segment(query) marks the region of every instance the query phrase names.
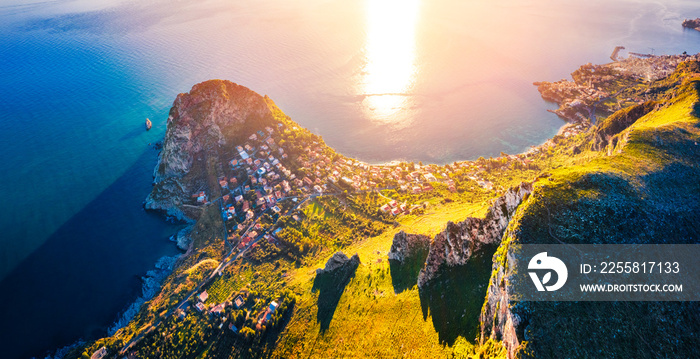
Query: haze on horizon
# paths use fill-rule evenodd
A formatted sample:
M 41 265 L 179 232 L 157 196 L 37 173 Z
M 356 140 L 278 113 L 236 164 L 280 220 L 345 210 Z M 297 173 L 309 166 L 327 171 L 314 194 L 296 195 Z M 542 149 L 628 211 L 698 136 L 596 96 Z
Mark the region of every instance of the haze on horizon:
M 0 115 L 0 140 L 13 150 L 0 155 L 3 166 L 0 186 L 24 195 L 16 207 L 0 216 L 3 250 L 0 254 L 0 277 L 4 277 L 66 223 L 113 184 L 128 185 L 123 175 L 136 164 L 144 175 L 141 184 L 148 183 L 153 159 L 139 161 L 151 143 L 162 137 L 169 108 L 177 93 L 188 91 L 193 84 L 212 78 L 229 79 L 271 97 L 294 120 L 318 133 L 339 152 L 373 163 L 400 159 L 440 163 L 522 151 L 549 138 L 564 123 L 549 112 L 531 82 L 566 77 L 571 69 L 586 62 L 606 62 L 614 45 L 645 53 L 652 47 L 657 54 L 700 51 L 696 35 L 679 28 L 682 19 L 700 10 L 700 5 L 686 0 L 664 2 L 616 0 L 547 2 L 543 1 L 369 0 L 354 2 L 309 0 L 302 2 L 269 0 L 251 3 L 216 0 L 170 2 L 164 1 L 78 0 L 46 2 L 6 2 L 0 7 L 2 43 L 12 56 L 0 72 L 5 80 L 0 100 L 7 110 Z M 29 178 L 51 174 L 54 185 L 38 188 Z M 153 131 L 140 133 L 145 116 L 155 121 Z M 139 213 L 138 203 L 128 210 L 133 216 Z M 36 210 L 50 202 L 51 211 Z

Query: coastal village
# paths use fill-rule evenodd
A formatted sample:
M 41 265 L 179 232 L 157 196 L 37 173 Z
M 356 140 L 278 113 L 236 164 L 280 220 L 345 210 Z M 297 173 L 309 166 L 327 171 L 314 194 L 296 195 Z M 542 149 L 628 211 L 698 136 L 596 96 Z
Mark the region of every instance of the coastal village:
M 226 225 L 228 243 L 241 250 L 261 239 L 278 244 L 275 233 L 281 229 L 268 225 L 283 215 L 291 215 L 296 219 L 303 215 L 298 209 L 309 200 L 324 196 L 336 196 L 348 193 L 365 193 L 393 189 L 400 193 L 418 195 L 433 191 L 435 183 L 443 183 L 450 192 L 457 192 L 456 184 L 452 176 L 455 170 L 462 169 L 469 171 L 468 177 L 481 187 L 488 190 L 493 189 L 493 184 L 479 175 L 486 167 L 475 162 L 462 162 L 447 166 L 429 165 L 372 165 L 343 157 L 332 152 L 329 148 L 314 141 L 307 144 L 305 152 L 294 159 L 298 165 L 292 163 L 285 148 L 279 145 L 283 135 L 275 133 L 284 131 L 284 125 L 280 124 L 277 129 L 266 127 L 265 132 L 259 131 L 250 135 L 245 143 L 236 147 L 237 151 L 228 162 L 226 174 L 218 179 L 222 195 L 214 198 L 204 190 L 192 194 L 192 205 L 218 205 Z M 417 207 L 417 203 L 401 202 L 387 197 L 385 203 L 376 210 L 393 215 L 407 214 Z M 527 165 L 529 154 L 507 156 L 507 159 Z M 272 219 L 267 226 L 260 220 L 265 216 Z
M 250 263 L 265 263 L 259 253 L 279 253 L 294 261 L 302 259 L 310 246 L 288 236 L 289 227 L 309 225 L 310 209 L 328 199 L 334 199 L 337 205 L 347 204 L 351 198 L 370 195 L 373 199 L 369 214 L 390 223 L 398 216 L 421 215 L 428 201 L 468 192 L 480 191 L 497 195 L 508 189 L 494 170 L 527 169 L 534 173 L 565 139 L 576 136 L 591 128 L 596 115 L 590 106 L 605 100 L 612 93 L 603 86 L 619 76 L 619 68 L 611 69 L 609 65 L 584 65 L 573 74 L 574 81 L 539 84 L 543 97 L 577 110 L 575 116 L 562 116 L 568 121 L 553 138 L 520 154 L 501 153 L 499 157 L 456 162 L 443 165 L 402 162 L 383 164 L 370 164 L 338 154 L 317 136 L 289 121 L 281 121 L 249 133 L 242 143 L 236 143 L 234 148 L 219 154 L 218 174 L 214 186 L 212 181 L 190 194 L 188 205 L 203 208 L 216 208 L 223 223 L 223 245 L 231 251 L 208 277 L 201 281 L 175 309 L 174 317 L 185 324 L 204 316 L 220 330 L 228 330 L 237 338 L 246 339 L 263 335 L 271 328 L 275 328 L 294 301 L 294 294 L 276 291 L 262 295 L 249 286 L 254 282 L 250 270 L 231 272 L 231 264 L 241 257 Z M 268 274 L 282 279 L 286 274 L 274 271 Z M 637 76 L 626 87 L 644 80 Z M 657 71 L 666 71 L 666 66 L 654 65 Z M 636 61 L 625 60 L 625 64 L 632 66 Z M 128 353 L 129 345 L 122 352 Z
M 244 257 L 259 246 L 272 246 L 281 251 L 289 251 L 289 245 L 279 234 L 284 228 L 277 222 L 284 216 L 298 222 L 305 217 L 304 207 L 317 198 L 376 193 L 381 202 L 373 211 L 390 217 L 410 214 L 422 208 L 424 200 L 440 189 L 452 193 L 464 191 L 466 182 L 486 192 L 498 190 L 495 185 L 484 177 L 492 163 L 508 166 L 530 167 L 534 157 L 556 144 L 550 141 L 541 146 L 534 146 L 525 153 L 514 155 L 503 154 L 497 158 L 458 162 L 441 166 L 433 164 L 396 163 L 373 165 L 339 155 L 312 135 L 300 142 L 298 137 L 294 142 L 302 148 L 301 152 L 288 148 L 292 136 L 306 130 L 280 123 L 275 127 L 268 126 L 249 135 L 245 143 L 238 145 L 226 160 L 224 173 L 218 179 L 218 189 L 208 191 L 203 189 L 191 194 L 190 205 L 218 207 L 225 226 L 225 244 L 230 247 L 232 258 Z M 197 292 L 187 304 L 178 307 L 177 316 L 183 321 L 192 310 L 220 318 L 220 326 L 241 335 L 241 323 L 226 322 L 226 317 L 222 315 L 227 307 L 236 310 L 248 308 L 245 319 L 253 318 L 251 330 L 262 331 L 273 318 L 284 298 L 277 298 L 261 304 L 259 299 L 248 300 L 250 294 L 244 285 L 239 290 L 229 291 L 219 300 L 213 300 L 206 289 Z M 581 127 L 573 126 L 562 135 L 568 136 Z M 220 277 L 225 269 L 223 265 L 217 271 Z M 383 193 L 394 193 L 393 198 Z
M 556 113 L 568 120 L 555 137 L 518 155 L 502 154 L 498 157 L 443 165 L 400 162 L 375 165 L 342 156 L 334 151 L 314 135 L 290 122 L 281 122 L 249 134 L 246 140 L 231 151 L 217 180 L 218 188 L 203 188 L 191 194 L 190 206 L 217 206 L 224 224 L 224 243 L 230 248 L 233 259 L 248 255 L 258 247 L 274 248 L 280 252 L 290 252 L 295 243 L 288 243 L 279 233 L 286 227 L 280 223 L 280 218 L 289 218 L 300 223 L 307 215 L 305 208 L 318 199 L 330 197 L 341 198 L 362 194 L 376 194 L 380 202 L 372 211 L 390 217 L 419 213 L 426 200 L 441 190 L 452 193 L 463 192 L 467 183 L 486 192 L 506 190 L 489 179 L 489 171 L 495 167 L 529 169 L 552 151 L 560 140 L 581 134 L 592 126 L 597 109 L 606 114 L 605 106 L 595 107 L 611 97 L 622 98 L 619 93 L 639 82 L 667 76 L 688 55 L 654 57 L 641 59 L 632 58 L 601 66 L 585 65 L 572 74 L 574 81 L 562 81 L 554 83 L 538 83 L 543 98 L 559 103 L 565 110 Z M 203 285 L 190 302 L 178 308 L 178 317 L 183 321 L 191 310 L 219 318 L 219 327 L 244 336 L 263 331 L 280 311 L 280 303 L 287 304 L 285 298 L 279 297 L 264 301 L 251 294 L 244 283 L 238 290 L 230 290 L 214 301 Z M 244 319 L 227 323 L 226 308 L 237 310 L 246 309 Z M 630 82 L 623 86 L 619 85 L 620 74 Z M 225 269 L 224 265 L 216 270 L 220 277 Z M 643 98 L 634 97 L 630 101 L 643 102 Z M 572 115 L 567 109 L 575 109 Z
M 380 193 L 385 190 L 395 190 L 398 194 L 414 195 L 416 202 L 408 200 L 400 201 L 382 195 L 387 201 L 376 210 L 393 215 L 408 214 L 419 206 L 418 195 L 433 192 L 435 184 L 442 184 L 451 192 L 457 192 L 456 173 L 466 174 L 466 178 L 485 190 L 494 190 L 494 183 L 483 178 L 483 172 L 488 169 L 487 160 L 464 161 L 442 166 L 432 164 L 396 163 L 381 165 L 374 165 L 341 156 L 325 145 L 315 141 L 301 144 L 306 150 L 291 159 L 288 150 L 280 143 L 286 143 L 290 132 L 299 131 L 299 128 L 286 129 L 281 122 L 276 128 L 268 127 L 250 135 L 245 143 L 236 147 L 236 151 L 228 161 L 225 175 L 218 178 L 221 195 L 214 198 L 204 190 L 192 194 L 192 205 L 218 205 L 226 224 L 227 242 L 241 250 L 261 239 L 278 244 L 275 234 L 281 229 L 260 222 L 266 215 L 273 219 L 267 223 L 274 223 L 280 216 L 291 215 L 296 221 L 304 214 L 297 210 L 308 201 L 320 197 L 373 192 Z M 503 154 L 494 160 L 505 164 L 512 163 L 526 167 L 532 163 L 531 157 L 556 144 L 550 141 L 541 146 L 533 146 L 527 152 L 516 155 Z M 579 124 L 573 124 L 562 128 L 561 134 L 565 137 L 573 136 L 584 128 Z
M 538 82 L 534 83 L 545 100 L 557 103 L 560 107 L 555 110 L 549 110 L 567 121 L 580 124 L 587 128 L 595 124 L 597 115 L 607 116 L 620 109 L 652 100 L 657 100 L 656 96 L 663 94 L 664 90 L 654 91 L 645 86 L 666 78 L 673 73 L 681 62 L 688 61 L 696 61 L 700 59 L 700 55 L 664 55 L 642 54 L 630 52 L 628 58 L 623 58 L 619 53 L 625 47 L 617 46 L 611 56 L 614 62 L 600 65 L 585 64 L 571 74 L 572 80 L 563 79 L 555 82 Z
M 194 264 L 179 274 L 170 293 L 175 299 L 167 306 L 152 305 L 146 311 L 148 325 L 133 332 L 126 342 L 120 341 L 108 347 L 94 343 L 91 358 L 102 359 L 119 349 L 118 357 L 137 358 L 146 353 L 162 354 L 160 344 L 164 343 L 178 354 L 205 357 L 209 352 L 242 355 L 264 352 L 265 341 L 275 337 L 289 321 L 298 296 L 284 285 L 290 268 L 303 266 L 303 256 L 311 251 L 292 234 L 310 237 L 309 232 L 299 233 L 298 228 L 324 225 L 324 207 L 342 208 L 340 218 L 351 218 L 347 227 L 355 233 L 355 214 L 349 204 L 362 197 L 366 222 L 376 221 L 384 228 L 398 225 L 403 216 L 421 216 L 430 202 L 449 203 L 463 193 L 485 193 L 484 198 L 491 200 L 504 193 L 513 182 L 535 174 L 533 181 L 549 176 L 540 169 L 557 167 L 561 164 L 549 162 L 554 153 L 578 153 L 578 135 L 584 134 L 596 124 L 596 116 L 607 116 L 619 109 L 657 99 L 664 91 L 654 92 L 654 82 L 666 79 L 682 61 L 700 59 L 700 55 L 659 56 L 633 53 L 626 59 L 619 54 L 623 47 L 617 46 L 611 56 L 613 63 L 601 65 L 585 64 L 572 74 L 573 80 L 534 83 L 545 100 L 556 102 L 561 107 L 553 112 L 566 121 L 555 137 L 520 154 L 511 154 L 441 165 L 397 161 L 385 164 L 371 164 L 343 156 L 326 145 L 320 137 L 299 126 L 288 118 L 255 128 L 231 148 L 218 148 L 214 174 L 186 196 L 186 205 L 216 216 L 217 232 L 212 241 L 197 250 L 223 249 L 225 255 L 208 253 L 193 260 Z M 378 251 L 369 266 L 367 280 L 371 285 L 373 271 L 383 278 L 383 253 Z M 287 260 L 286 267 L 270 257 L 261 257 L 261 253 L 272 253 Z M 321 323 L 321 292 L 317 297 L 318 312 L 314 319 Z M 508 171 L 520 174 L 506 179 L 498 176 Z M 375 300 L 384 293 L 374 289 L 371 293 Z M 700 19 L 686 27 L 699 29 Z M 357 234 L 358 240 L 378 234 Z M 337 252 L 316 275 L 325 271 Z M 337 249 L 348 242 L 338 242 Z M 372 264 L 380 264 L 380 268 L 372 268 Z M 193 350 L 187 343 L 195 343 Z

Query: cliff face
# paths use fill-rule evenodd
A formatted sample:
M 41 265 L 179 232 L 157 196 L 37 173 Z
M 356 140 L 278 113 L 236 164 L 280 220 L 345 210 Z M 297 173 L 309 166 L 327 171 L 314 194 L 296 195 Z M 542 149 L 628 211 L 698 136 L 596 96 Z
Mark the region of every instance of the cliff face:
M 220 80 L 211 80 L 193 86 L 190 92 L 178 95 L 170 111 L 163 148 L 154 172 L 154 187 L 144 203 L 147 209 L 162 211 L 180 220 L 191 219 L 196 215 L 196 211 L 184 204 L 194 191 L 207 190 L 207 158 L 217 155 L 219 149 L 234 146 L 232 142 L 238 140 L 243 129 L 253 125 L 262 126 L 273 121 L 272 114 L 262 96 L 247 88 L 228 81 Z
M 510 252 L 514 244 L 569 243 L 577 244 L 670 243 L 700 243 L 700 233 L 697 225 L 700 221 L 700 119 L 696 116 L 700 104 L 700 84 L 698 80 L 687 79 L 685 83 L 670 90 L 671 99 L 658 106 L 634 108 L 607 119 L 598 128 L 624 138 L 613 153 L 602 153 L 584 163 L 553 170 L 548 180 L 536 182 L 530 198 L 522 204 L 506 230 L 501 244 L 494 257 L 491 279 L 480 318 L 482 343 L 490 338 L 502 341 L 510 358 L 591 357 L 669 357 L 693 357 L 697 355 L 694 345 L 700 328 L 700 304 L 696 302 L 510 302 L 509 277 L 520 268 Z M 594 142 L 600 133 L 593 131 L 589 141 Z
M 521 324 L 522 320 L 521 316 L 513 310 L 510 302 L 511 288 L 506 283 L 507 278 L 512 275 L 513 269 L 505 264 L 510 260 L 512 261 L 512 257 L 509 251 L 498 253 L 494 256 L 493 272 L 490 279 L 485 301 L 479 318 L 480 328 L 480 343 L 486 342 L 489 338 L 501 341 L 508 352 L 508 358 L 513 358 L 523 339 L 522 335 L 518 336 L 517 332 L 522 332 Z M 509 227 L 504 236 L 506 238 L 504 242 L 508 241 L 514 236 L 518 224 L 514 224 Z
M 417 234 L 408 234 L 403 231 L 401 231 L 395 235 L 388 255 L 388 259 L 397 261 L 403 263 L 408 259 L 423 252 L 429 251 L 430 239 L 428 236 Z
M 632 106 L 616 112 L 609 117 L 595 129 L 594 137 L 592 147 L 595 151 L 601 151 L 609 144 L 614 148 L 619 140 L 617 135 L 626 129 L 640 118 L 658 107 L 659 103 L 652 101 L 648 101 L 642 104 Z
M 348 268 L 353 268 L 352 271 L 360 264 L 360 260 L 357 253 L 350 257 L 340 251 L 338 251 L 332 255 L 326 263 L 324 268 L 318 268 L 316 272 L 317 275 L 328 274 L 334 274 L 340 270 L 344 270 Z
M 453 266 L 466 264 L 472 254 L 486 244 L 500 243 L 505 229 L 519 204 L 523 201 L 532 190 L 532 184 L 524 183 L 519 186 L 512 188 L 494 202 L 487 212 L 485 218 L 470 218 L 458 223 L 449 222 L 444 230 L 436 235 L 430 245 L 429 253 L 424 266 L 418 277 L 418 286 L 422 287 L 434 278 L 442 265 Z

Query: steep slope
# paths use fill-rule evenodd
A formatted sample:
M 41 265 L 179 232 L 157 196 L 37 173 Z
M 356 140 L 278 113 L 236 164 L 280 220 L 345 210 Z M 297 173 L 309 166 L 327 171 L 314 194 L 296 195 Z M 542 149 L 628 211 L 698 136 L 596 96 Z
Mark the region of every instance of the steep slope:
M 519 186 L 508 190 L 504 195 L 495 200 L 484 218 L 468 218 L 458 223 L 449 222 L 443 231 L 436 235 L 430 245 L 429 253 L 424 267 L 420 272 L 418 279 L 418 286 L 422 287 L 436 277 L 443 266 L 452 266 L 465 265 L 473 254 L 486 244 L 499 244 L 505 229 L 518 206 L 532 190 L 531 184 L 524 183 Z
M 222 217 L 218 206 L 200 206 L 202 213 L 191 232 L 192 244 L 162 288 L 129 325 L 111 337 L 93 342 L 81 349 L 86 357 L 105 345 L 111 355 L 118 353 L 132 357 L 316 357 L 532 357 L 541 358 L 616 357 L 693 357 L 700 330 L 697 303 L 543 303 L 509 302 L 508 277 L 518 269 L 507 259 L 512 243 L 639 243 L 668 242 L 697 243 L 700 202 L 700 158 L 699 83 L 690 78 L 700 67 L 691 64 L 667 79 L 653 106 L 644 105 L 612 117 L 590 131 L 558 136 L 527 154 L 444 166 L 434 173 L 449 172 L 457 187 L 453 190 L 439 182 L 431 192 L 414 194 L 391 191 L 347 194 L 302 200 L 279 224 L 296 230 L 300 239 L 322 249 L 302 256 L 288 256 L 295 247 L 263 240 L 218 276 L 212 274 L 216 264 L 225 262 L 230 249 L 221 238 Z M 268 100 L 230 82 L 216 80 L 196 85 L 190 93 L 179 95 L 172 110 L 164 150 L 155 174 L 156 184 L 147 205 L 179 218 L 197 218 L 196 206 L 190 206 L 193 192 L 204 191 L 215 199 L 220 169 L 238 152 L 233 146 L 245 144 L 245 137 L 272 121 L 289 128 L 285 153 L 304 153 L 319 145 L 331 157 L 342 156 L 325 147 L 321 138 L 307 135 Z M 243 294 L 247 301 L 243 309 L 228 307 L 223 316 L 195 309 L 174 310 L 190 294 L 196 295 L 207 289 L 210 308 Z M 377 210 L 388 197 L 417 204 L 418 213 L 387 218 Z M 317 275 L 333 252 L 358 253 L 347 271 Z M 256 326 L 271 301 L 292 304 L 264 330 Z M 495 192 L 481 187 L 474 176 L 494 182 Z M 289 164 L 290 169 L 303 169 L 308 159 Z M 339 253 L 327 269 L 346 261 Z M 238 333 L 226 328 L 236 322 Z M 527 182 L 510 190 L 502 190 L 522 182 Z
M 196 191 L 209 192 L 210 187 L 207 181 L 207 175 L 216 170 L 211 168 L 209 159 L 217 155 L 219 150 L 228 149 L 236 143 L 243 143 L 242 138 L 248 127 L 261 128 L 273 121 L 273 117 L 264 97 L 245 87 L 226 80 L 210 80 L 193 86 L 189 93 L 178 94 L 169 113 L 167 130 L 158 163 L 154 171 L 154 188 L 147 198 L 144 206 L 148 209 L 161 211 L 178 219 L 196 219 L 198 212 L 196 208 L 187 206 L 187 200 Z
M 646 107 L 637 119 L 625 115 L 613 116 L 607 121 L 631 120 L 624 124 L 605 122 L 598 126 L 602 130 L 616 127 L 614 136 L 619 140 L 604 143 L 598 158 L 588 163 L 554 170 L 548 180 L 536 182 L 532 194 L 523 204 L 508 227 L 494 259 L 493 272 L 481 316 L 481 342 L 491 339 L 501 340 L 508 351 L 509 357 L 553 358 L 557 357 L 627 357 L 632 358 L 693 357 L 700 330 L 700 302 L 509 302 L 508 278 L 520 269 L 509 258 L 511 245 L 518 243 L 700 243 L 700 121 L 697 110 L 700 106 L 700 81 L 688 73 L 685 81 L 667 92 L 673 98 L 655 109 Z

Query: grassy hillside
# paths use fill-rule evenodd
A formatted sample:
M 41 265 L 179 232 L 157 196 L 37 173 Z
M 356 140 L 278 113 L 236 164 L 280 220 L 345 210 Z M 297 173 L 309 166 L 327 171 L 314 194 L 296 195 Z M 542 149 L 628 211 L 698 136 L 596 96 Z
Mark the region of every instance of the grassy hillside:
M 498 261 L 504 261 L 505 249 L 513 243 L 700 243 L 700 121 L 697 110 L 700 106 L 700 81 L 689 74 L 682 83 L 668 90 L 669 100 L 639 118 L 626 128 L 620 128 L 615 136 L 619 141 L 612 142 L 595 158 L 584 164 L 554 169 L 546 180 L 538 181 L 532 196 L 521 207 L 499 251 Z M 526 322 L 518 336 L 525 342 L 519 353 L 523 358 L 596 357 L 639 358 L 687 358 L 697 356 L 695 345 L 700 338 L 700 303 L 693 302 L 520 302 L 509 308 Z M 602 123 L 598 128 L 611 128 L 610 123 Z M 620 116 L 611 116 L 610 121 L 616 121 Z
M 113 356 L 128 343 L 134 343 L 125 353 L 140 357 L 189 358 L 282 357 L 303 358 L 352 357 L 506 357 L 504 346 L 495 339 L 478 344 L 478 320 L 491 273 L 491 253 L 500 264 L 510 243 L 697 243 L 700 238 L 700 160 L 699 81 L 693 78 L 697 65 L 684 65 L 671 77 L 648 86 L 664 99 L 623 110 L 593 128 L 557 136 L 527 155 L 492 158 L 441 166 L 424 166 L 437 176 L 431 191 L 419 193 L 389 189 L 378 192 L 360 191 L 306 199 L 303 205 L 277 221 L 287 242 L 262 241 L 209 282 L 204 281 L 229 252 L 221 237 L 222 220 L 218 208 L 208 206 L 193 229 L 193 244 L 155 298 L 145 304 L 132 322 L 112 337 L 100 339 L 76 350 L 69 357 L 85 357 L 104 345 Z M 518 354 L 525 357 L 679 357 L 680 353 L 692 358 L 700 323 L 697 303 L 516 303 L 511 310 L 526 320 L 519 335 L 524 344 Z M 491 202 L 509 187 L 536 179 L 534 193 L 521 205 L 500 248 L 489 248 L 464 267 L 447 269 L 424 290 L 408 284 L 416 282 L 415 271 L 395 269 L 386 259 L 394 234 L 400 231 L 434 236 L 450 221 L 461 221 L 470 216 L 482 217 Z M 304 153 L 309 142 L 328 158 L 341 157 L 314 135 L 294 123 L 266 98 L 275 119 L 289 129 L 282 141 L 291 153 Z M 337 249 L 349 255 L 358 253 L 361 263 L 347 282 L 317 281 L 316 272 Z M 210 291 L 203 313 L 193 309 L 196 300 L 190 298 L 188 310 L 181 312 L 174 307 L 196 289 Z M 392 199 L 415 208 L 411 213 L 393 217 L 377 209 Z M 228 305 L 222 314 L 211 314 L 207 311 L 218 304 L 230 302 L 239 295 L 247 299 L 241 309 Z M 272 300 L 281 304 L 268 323 L 259 325 Z M 404 164 L 404 172 L 412 172 L 416 164 Z M 449 179 L 456 187 L 449 190 Z M 227 329 L 234 324 L 238 332 Z
M 312 290 L 315 275 L 315 268 L 322 267 L 326 258 L 294 271 L 289 284 L 301 294 L 293 318 L 282 333 L 274 353 L 282 357 L 306 357 L 324 358 L 362 355 L 380 357 L 400 356 L 415 357 L 446 357 L 456 350 L 466 352 L 473 351 L 472 345 L 462 339 L 455 348 L 446 346 L 434 324 L 431 313 L 427 312 L 426 300 L 421 298 L 416 286 L 398 293 L 393 286 L 390 267 L 386 255 L 391 245 L 394 234 L 402 230 L 435 235 L 447 221 L 457 221 L 484 211 L 482 206 L 451 205 L 438 208 L 419 217 L 405 217 L 400 220 L 399 226 L 378 236 L 350 246 L 342 250 L 348 254 L 358 254 L 362 262 L 352 279 L 342 292 L 337 293 L 339 300 L 336 307 L 332 309 L 330 325 L 325 331 L 322 326 L 323 313 L 319 312 L 319 292 Z M 477 307 L 482 303 L 480 297 L 475 297 Z M 482 282 L 482 290 L 486 289 Z

